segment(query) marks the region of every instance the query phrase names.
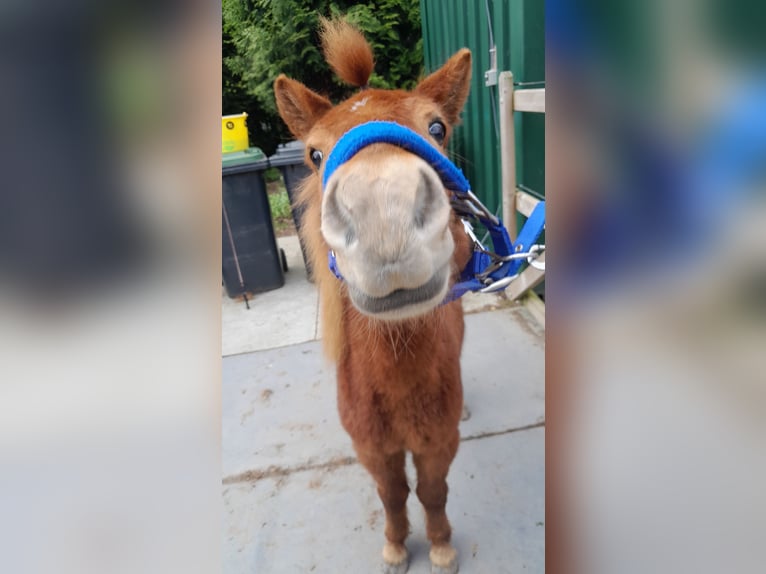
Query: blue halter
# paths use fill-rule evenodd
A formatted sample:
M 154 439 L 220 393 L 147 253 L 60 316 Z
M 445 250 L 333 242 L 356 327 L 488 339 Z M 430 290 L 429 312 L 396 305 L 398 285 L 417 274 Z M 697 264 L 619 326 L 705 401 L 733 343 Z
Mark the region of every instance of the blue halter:
M 490 213 L 472 193 L 468 181 L 460 170 L 439 150 L 419 134 L 408 128 L 394 122 L 382 121 L 372 121 L 356 126 L 344 134 L 335 145 L 326 161 L 322 178 L 323 193 L 327 183 L 334 172 L 363 148 L 376 143 L 385 143 L 395 145 L 415 154 L 432 166 L 441 179 L 446 189 L 452 191 L 451 203 L 453 208 L 464 220 L 472 219 L 483 225 L 489 231 L 495 253 L 491 253 L 474 239 L 474 250 L 471 258 L 461 273 L 459 280 L 448 293 L 443 304 L 457 299 L 467 292 L 485 290 L 490 285 L 517 274 L 525 258 L 503 259 L 513 255 L 528 252 L 545 227 L 545 201 L 538 203 L 520 232 L 515 243 L 511 241 L 507 230 L 500 220 Z M 338 268 L 334 252 L 330 250 L 328 257 L 330 270 L 340 279 L 344 279 Z

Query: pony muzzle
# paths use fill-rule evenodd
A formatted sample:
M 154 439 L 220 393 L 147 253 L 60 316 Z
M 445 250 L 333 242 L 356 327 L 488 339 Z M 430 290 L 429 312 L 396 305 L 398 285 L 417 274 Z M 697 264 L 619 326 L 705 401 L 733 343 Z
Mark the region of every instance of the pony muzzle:
M 438 305 L 444 298 L 448 289 L 449 265 L 445 265 L 435 273 L 425 284 L 413 289 L 397 289 L 384 297 L 375 297 L 368 295 L 351 284 L 347 285 L 349 296 L 354 306 L 364 314 L 383 319 L 402 319 L 417 316 L 429 311 Z
M 384 149 L 367 148 L 351 161 L 339 167 L 327 183 L 323 199 L 321 230 L 328 245 L 334 252 L 339 273 L 348 284 L 348 292 L 355 307 L 363 313 L 380 317 L 398 318 L 423 313 L 440 303 L 448 288 L 450 263 L 454 252 L 454 242 L 449 227 L 451 212 L 448 196 L 437 173 L 420 158 L 387 144 Z

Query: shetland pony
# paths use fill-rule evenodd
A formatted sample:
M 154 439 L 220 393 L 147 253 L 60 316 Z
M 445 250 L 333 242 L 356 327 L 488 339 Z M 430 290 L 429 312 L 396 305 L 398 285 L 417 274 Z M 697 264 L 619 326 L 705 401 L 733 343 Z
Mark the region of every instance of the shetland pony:
M 413 91 L 371 89 L 366 86 L 373 70 L 373 52 L 361 33 L 343 20 L 322 21 L 321 37 L 326 61 L 342 80 L 362 89 L 338 105 L 281 74 L 273 84 L 279 113 L 293 134 L 306 143 L 306 163 L 313 172 L 303 183 L 299 201 L 305 206 L 303 231 L 320 290 L 324 347 L 337 366 L 337 399 L 341 423 L 350 436 L 359 460 L 374 478 L 386 514 L 383 572 L 404 574 L 410 562 L 405 542 L 409 529 L 406 507 L 409 489 L 405 472 L 405 452 L 410 451 L 417 473 L 417 495 L 424 508 L 432 571 L 444 574 L 458 572 L 457 553 L 450 543 L 451 527 L 445 512 L 448 491 L 447 474 L 458 448 L 462 400 L 460 358 L 464 329 L 461 301 L 441 304 L 472 252 L 471 242 L 450 206 L 449 193 L 433 168 L 419 157 L 395 145 L 377 143 L 364 148 L 334 172 L 322 190 L 323 165 L 338 139 L 353 126 L 374 120 L 392 121 L 410 128 L 443 151 L 468 95 L 471 75 L 471 53 L 462 48 L 438 70 L 421 81 Z M 334 251 L 343 282 L 327 269 L 328 250 Z

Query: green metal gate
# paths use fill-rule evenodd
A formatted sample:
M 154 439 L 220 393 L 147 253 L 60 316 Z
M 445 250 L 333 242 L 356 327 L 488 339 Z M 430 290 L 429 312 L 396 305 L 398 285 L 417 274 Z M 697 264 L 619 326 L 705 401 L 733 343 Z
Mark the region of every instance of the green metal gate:
M 473 73 L 471 91 L 463 115 L 463 124 L 456 129 L 450 146 L 453 158 L 462 168 L 477 195 L 490 209 L 499 214 L 501 210 L 501 175 L 498 103 L 498 85 L 485 86 L 485 72 L 491 68 L 490 49 L 493 39 L 496 46 L 497 74 L 508 69 L 512 72 L 517 89 L 528 87 L 544 87 L 545 72 L 544 0 L 420 0 L 425 66 L 428 73 L 437 69 L 459 48 L 468 47 L 473 53 Z M 516 171 L 518 184 L 539 198 L 544 197 L 545 179 L 545 119 L 543 114 L 516 114 Z

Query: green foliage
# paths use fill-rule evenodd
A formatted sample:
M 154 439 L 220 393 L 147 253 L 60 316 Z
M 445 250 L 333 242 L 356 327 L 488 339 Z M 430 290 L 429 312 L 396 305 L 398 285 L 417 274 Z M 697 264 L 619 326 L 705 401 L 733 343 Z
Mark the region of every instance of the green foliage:
M 274 167 L 271 167 L 264 171 L 264 180 L 268 183 L 281 180 L 281 175 L 278 168 Z
M 269 194 L 268 196 L 272 218 L 278 232 L 289 226 L 292 219 L 292 214 L 290 200 L 285 188 L 281 186 L 278 192 Z
M 352 94 L 354 89 L 343 84 L 332 74 L 321 53 L 318 35 L 318 17 L 344 15 L 363 32 L 372 45 L 376 60 L 375 71 L 370 81 L 371 87 L 412 89 L 422 73 L 423 61 L 419 0 L 369 0 L 360 3 L 334 0 L 223 0 L 223 114 L 247 112 L 251 143 L 271 154 L 278 143 L 293 139 L 277 114 L 272 85 L 278 74 L 283 73 L 337 102 Z

